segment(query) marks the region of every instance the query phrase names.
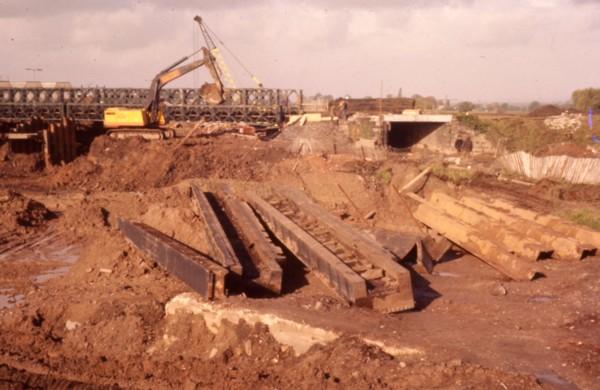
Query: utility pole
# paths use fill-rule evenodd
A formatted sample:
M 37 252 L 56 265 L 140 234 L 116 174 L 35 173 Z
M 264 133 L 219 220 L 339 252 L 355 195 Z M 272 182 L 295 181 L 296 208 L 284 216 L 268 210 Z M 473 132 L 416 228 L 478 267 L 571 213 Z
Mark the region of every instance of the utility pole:
M 41 68 L 31 68 L 29 67 L 24 69 L 27 71 L 31 71 L 33 74 L 33 80 L 31 81 L 37 81 L 36 78 L 36 73 L 39 72 L 43 71 L 43 69 Z

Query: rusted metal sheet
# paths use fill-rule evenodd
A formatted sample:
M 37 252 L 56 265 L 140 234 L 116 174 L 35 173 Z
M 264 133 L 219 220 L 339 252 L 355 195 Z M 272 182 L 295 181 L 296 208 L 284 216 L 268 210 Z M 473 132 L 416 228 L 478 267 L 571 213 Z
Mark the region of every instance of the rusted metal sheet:
M 416 250 L 417 242 L 419 241 L 419 237 L 409 234 L 400 233 L 400 232 L 376 228 L 378 229 L 371 229 L 370 231 L 377 242 L 383 247 L 393 254 L 399 259 L 405 259 L 412 252 Z
M 191 184 L 192 194 L 192 200 L 197 214 L 203 218 L 205 230 L 211 250 L 211 256 L 224 267 L 237 274 L 242 275 L 243 270 L 240 262 L 216 214 L 205 194 L 198 186 Z
M 357 274 L 320 243 L 305 231 L 264 200 L 254 194 L 247 193 L 246 198 L 253 207 L 261 216 L 273 232 L 287 247 L 293 253 L 309 268 L 321 276 L 343 297 L 353 303 L 361 302 L 368 298 L 366 281 Z
M 443 257 L 452 247 L 452 243 L 441 235 L 436 239 L 430 235 L 422 240 L 423 249 L 427 254 L 433 262 L 439 262 Z M 436 236 L 438 235 L 436 232 L 432 231 Z
M 277 192 L 295 204 L 301 211 L 317 221 L 328 231 L 328 235 L 344 247 L 346 252 L 351 252 L 349 262 L 358 263 L 360 267 L 373 266 L 383 271 L 385 277 L 379 286 L 370 280 L 371 287 L 369 293 L 373 307 L 381 311 L 390 312 L 412 309 L 415 305 L 413 294 L 411 277 L 408 270 L 396 262 L 393 255 L 376 241 L 352 226 L 345 223 L 314 202 L 303 192 L 289 188 L 281 188 Z M 364 277 L 365 273 L 358 273 Z
M 270 240 L 267 233 L 248 204 L 232 197 L 231 194 L 224 194 L 223 201 L 226 212 L 234 225 L 250 256 L 259 274 L 255 281 L 258 284 L 280 295 L 282 288 L 282 270 L 278 260 L 281 260 L 282 254 L 281 248 L 275 246 Z
M 228 270 L 220 266 L 205 256 L 149 226 L 144 224 L 118 219 L 118 225 L 125 238 L 143 253 L 164 268 L 169 272 L 180 279 L 197 292 L 208 299 L 225 296 L 228 292 L 226 283 Z

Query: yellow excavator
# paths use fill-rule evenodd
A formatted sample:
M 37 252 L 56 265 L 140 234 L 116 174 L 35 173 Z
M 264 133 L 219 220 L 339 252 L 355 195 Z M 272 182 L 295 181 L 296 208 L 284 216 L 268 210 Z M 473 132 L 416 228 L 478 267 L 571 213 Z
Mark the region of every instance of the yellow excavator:
M 215 63 L 215 59 L 211 53 L 205 46 L 188 56 L 185 56 L 157 74 L 152 81 L 147 102 L 145 108 L 135 108 L 113 107 L 107 108 L 104 113 L 104 127 L 108 129 L 131 128 L 151 128 L 166 124 L 164 113 L 160 110 L 160 92 L 165 85 L 178 78 L 200 67 L 205 66 L 208 68 L 214 83 L 205 83 L 200 89 L 200 94 L 206 103 L 215 105 L 223 102 L 223 84 L 220 78 Z M 203 52 L 203 58 L 184 65 L 180 65 L 199 52 Z

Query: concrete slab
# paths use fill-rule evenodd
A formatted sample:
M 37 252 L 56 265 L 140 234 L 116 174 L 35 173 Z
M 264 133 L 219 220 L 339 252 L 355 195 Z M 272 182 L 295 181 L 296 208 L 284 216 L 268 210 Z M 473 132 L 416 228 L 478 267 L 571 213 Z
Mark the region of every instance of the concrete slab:
M 201 315 L 211 333 L 217 334 L 219 328 L 231 324 L 237 324 L 242 320 L 252 326 L 258 323 L 266 325 L 274 338 L 280 343 L 292 347 L 296 355 L 300 355 L 306 352 L 312 346 L 316 344 L 326 344 L 335 340 L 348 332 L 341 330 L 333 330 L 321 325 L 314 325 L 305 320 L 301 321 L 295 320 L 274 312 L 214 303 L 203 301 L 198 294 L 190 293 L 183 293 L 176 296 L 166 304 L 165 309 L 166 319 L 183 314 Z M 392 342 L 361 334 L 357 334 L 366 344 L 376 346 L 385 352 L 395 357 L 420 356 L 426 354 L 423 349 Z

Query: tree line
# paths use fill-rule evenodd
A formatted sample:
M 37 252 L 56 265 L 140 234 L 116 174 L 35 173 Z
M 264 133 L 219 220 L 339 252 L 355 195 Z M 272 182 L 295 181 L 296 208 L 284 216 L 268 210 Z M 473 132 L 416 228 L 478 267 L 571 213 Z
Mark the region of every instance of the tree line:
M 600 110 L 600 89 L 594 88 L 576 89 L 572 94 L 572 102 L 574 107 L 578 110 L 586 112 L 590 107 L 595 111 Z

